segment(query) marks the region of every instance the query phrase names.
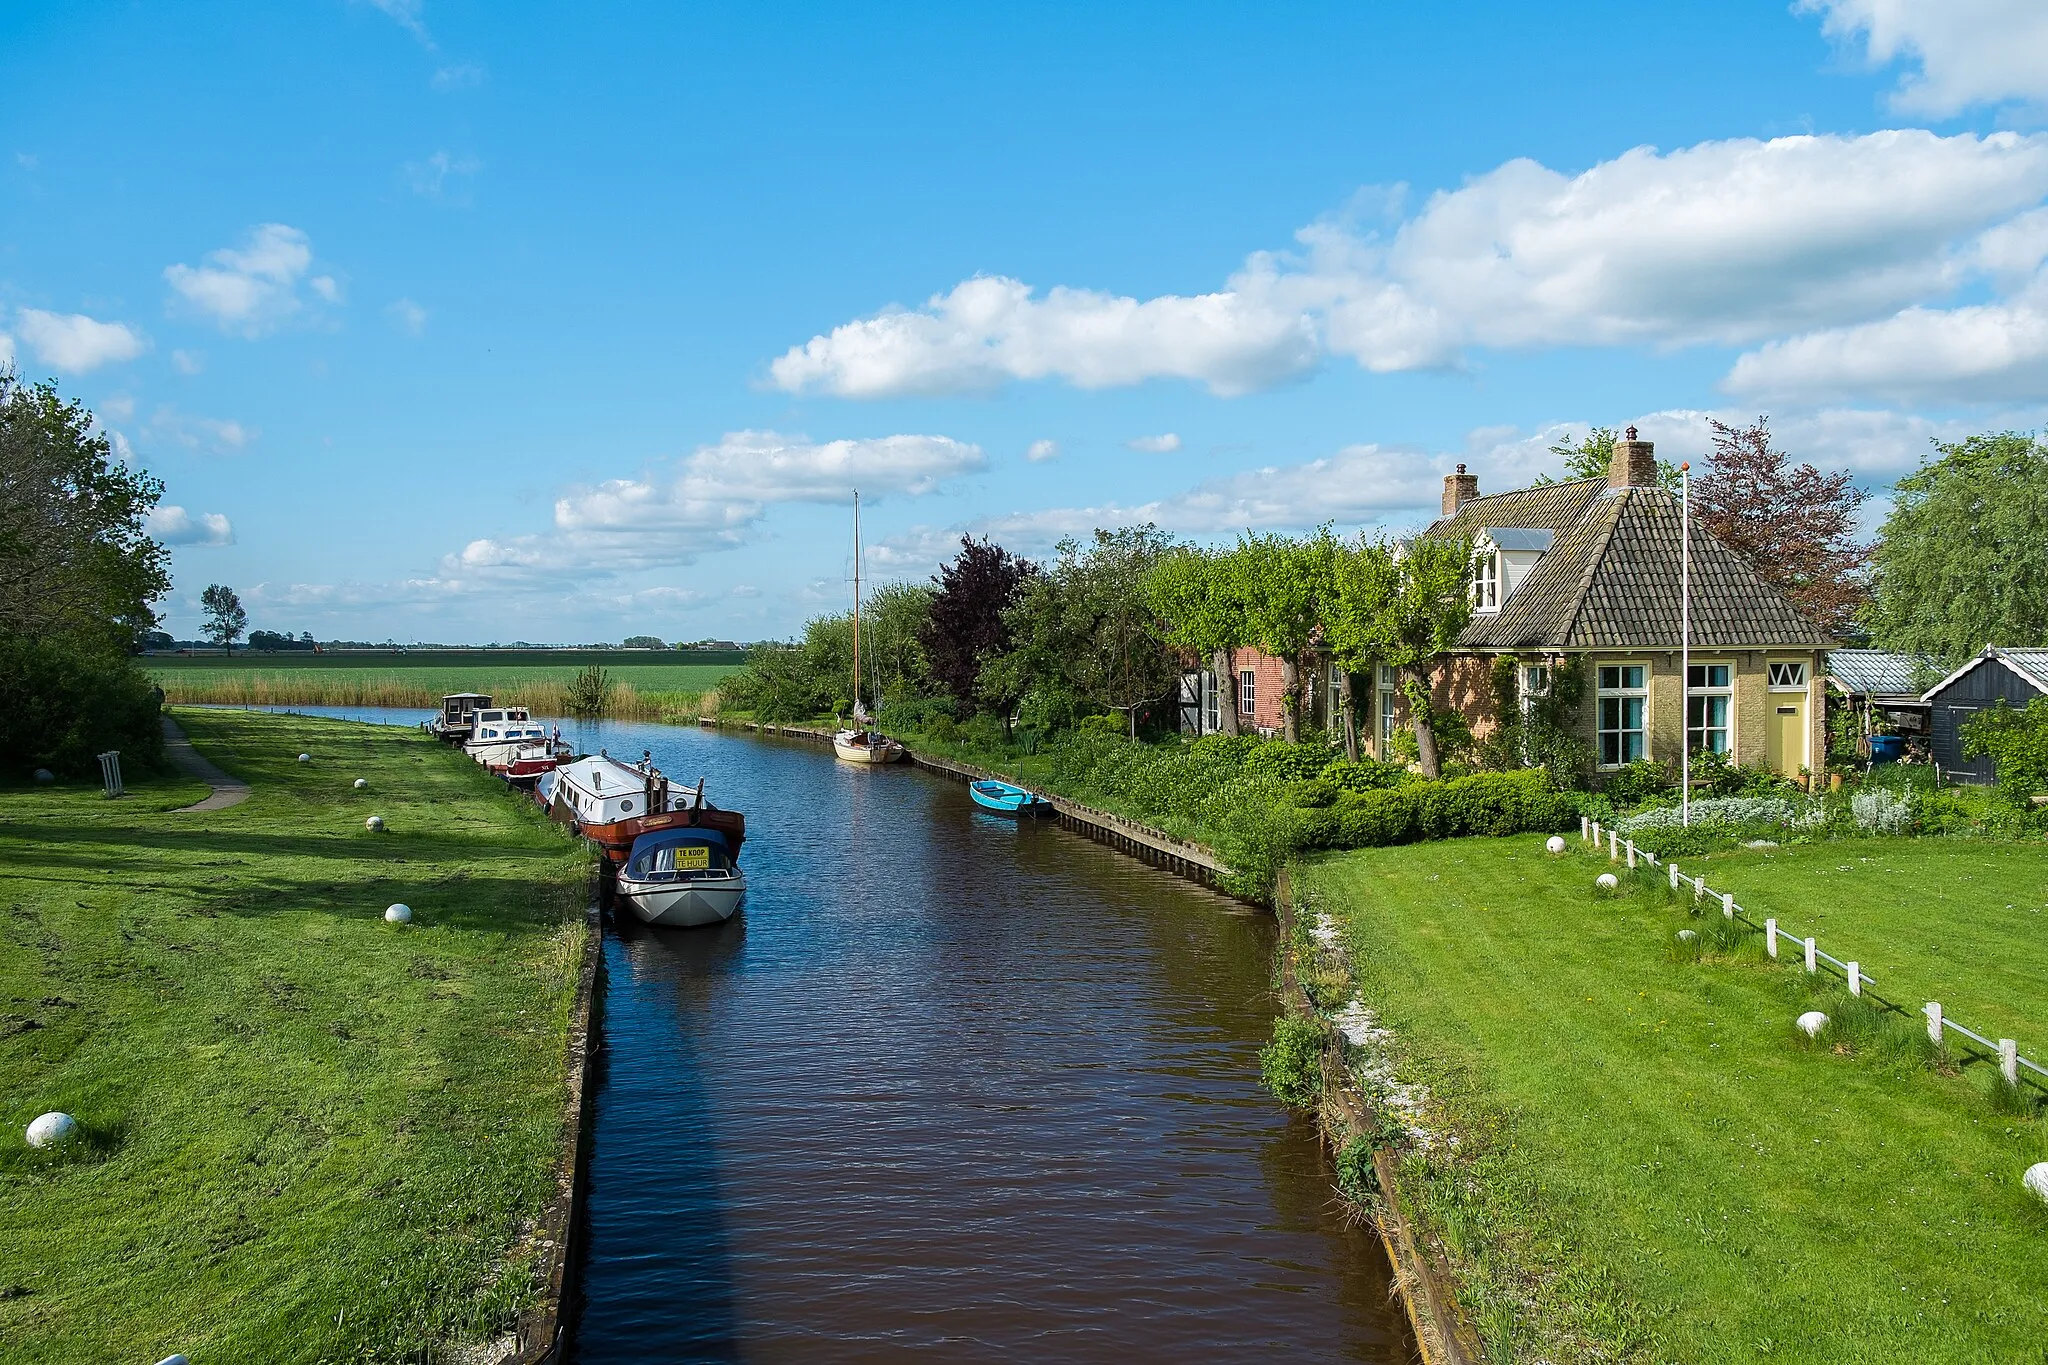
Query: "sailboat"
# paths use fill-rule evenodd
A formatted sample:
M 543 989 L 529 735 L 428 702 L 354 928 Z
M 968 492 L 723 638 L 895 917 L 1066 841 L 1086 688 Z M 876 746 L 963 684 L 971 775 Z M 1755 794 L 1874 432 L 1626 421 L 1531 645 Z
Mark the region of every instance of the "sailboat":
M 853 622 L 853 725 L 834 734 L 833 743 L 836 756 L 843 761 L 861 764 L 882 764 L 899 761 L 907 756 L 902 745 L 875 730 L 862 702 L 860 661 L 861 555 L 858 495 L 857 490 L 854 494 Z

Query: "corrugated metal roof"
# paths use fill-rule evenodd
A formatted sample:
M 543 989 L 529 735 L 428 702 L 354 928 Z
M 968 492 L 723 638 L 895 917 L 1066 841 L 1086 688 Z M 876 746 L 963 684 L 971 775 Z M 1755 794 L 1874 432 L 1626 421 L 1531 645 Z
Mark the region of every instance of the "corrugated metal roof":
M 1828 671 L 1849 693 L 1894 696 L 1919 696 L 1927 679 L 1940 673 L 1933 661 L 1920 656 L 1865 649 L 1838 649 L 1829 652 Z
M 1429 533 L 1472 536 L 1494 524 L 1554 531 L 1553 544 L 1495 613 L 1474 618 L 1458 642 L 1467 648 L 1652 648 L 1677 646 L 1680 633 L 1680 511 L 1676 496 L 1652 486 L 1609 489 L 1601 479 L 1547 485 L 1467 501 L 1454 516 L 1435 522 Z M 1692 532 L 1691 640 L 1700 647 L 1825 646 L 1832 640 L 1741 559 L 1695 522 Z
M 2045 693 L 2048 693 L 2048 648 L 2030 648 L 2001 648 L 1996 653 L 2007 665 L 2025 676 Z

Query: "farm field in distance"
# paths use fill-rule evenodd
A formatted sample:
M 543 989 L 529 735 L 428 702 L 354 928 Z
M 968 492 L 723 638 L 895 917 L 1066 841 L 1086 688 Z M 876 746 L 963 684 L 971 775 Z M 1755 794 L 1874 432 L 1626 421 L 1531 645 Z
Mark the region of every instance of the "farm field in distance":
M 1932 1054 L 1917 1005 L 1929 998 L 1977 1030 L 2017 1037 L 2026 1056 L 2048 1054 L 2048 966 L 2041 957 L 2048 847 L 1988 841 L 1884 839 L 1733 853 L 1684 863 L 1744 905 L 1865 964 L 1904 1017 L 1852 1000 L 1837 979 L 1766 959 L 1759 933 L 1718 941 L 1719 905 L 1669 895 L 1652 869 L 1609 898 L 1592 891 L 1608 860 L 1579 848 L 1551 857 L 1534 836 L 1362 850 L 1322 859 L 1299 877 L 1307 903 L 1339 921 L 1363 1001 L 1392 1032 L 1400 1079 L 1430 1088 L 1423 1126 L 1456 1131 L 1459 1143 L 1405 1158 L 1402 1196 L 1465 1266 L 1465 1309 L 1504 1358 L 1618 1358 L 1681 1362 L 1896 1360 L 1967 1362 L 2039 1358 L 2048 1305 L 2048 1213 L 2020 1185 L 2026 1167 L 2048 1157 L 2048 1131 L 2035 1090 L 2008 1096 L 1990 1062 Z M 1793 1019 L 1816 1008 L 1837 1022 L 1813 1044 L 1797 1034 Z M 1706 944 L 1698 960 L 1675 937 L 1688 927 Z

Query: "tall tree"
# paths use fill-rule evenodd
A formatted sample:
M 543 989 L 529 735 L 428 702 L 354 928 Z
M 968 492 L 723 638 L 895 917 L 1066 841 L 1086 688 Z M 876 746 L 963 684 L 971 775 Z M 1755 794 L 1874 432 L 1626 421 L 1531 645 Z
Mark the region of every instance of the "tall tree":
M 1850 629 L 1866 592 L 1862 573 L 1871 552 L 1855 541 L 1858 513 L 1868 494 L 1852 484 L 1849 473 L 1824 474 L 1809 464 L 1792 465 L 1790 456 L 1772 446 L 1765 416 L 1743 428 L 1712 420 L 1714 449 L 1707 469 L 1692 483 L 1692 503 L 1701 524 L 1742 557 L 1816 623 L 1837 636 Z
M 1290 743 L 1299 739 L 1299 719 L 1303 706 L 1302 665 L 1316 643 L 1335 587 L 1333 570 L 1338 546 L 1328 524 L 1300 540 L 1278 535 L 1242 535 L 1231 559 L 1243 605 L 1246 635 L 1253 644 L 1282 661 L 1285 737 Z
M 1986 644 L 2048 645 L 2048 446 L 2031 436 L 2008 432 L 1975 435 L 1957 443 L 1936 443 L 1937 454 L 1896 485 L 1894 503 L 1874 546 L 1871 598 L 1863 614 L 1876 644 L 1886 649 L 1930 655 L 1953 667 Z
M 1020 588 L 1038 572 L 1035 565 L 984 538 L 979 541 L 963 535 L 960 552 L 941 568 L 933 580 L 936 590 L 930 601 L 928 617 L 917 636 L 933 681 L 971 711 L 980 699 L 979 674 L 986 661 L 1010 651 L 1011 637 L 1005 614 L 1015 604 Z
M 1092 703 L 1123 714 L 1133 736 L 1141 708 L 1161 698 L 1176 680 L 1176 663 L 1146 594 L 1146 585 L 1158 563 L 1172 551 L 1174 543 L 1155 526 L 1148 524 L 1111 531 L 1098 529 L 1087 546 L 1070 537 L 1059 542 L 1053 564 L 1023 586 L 1007 620 L 1016 647 L 990 674 L 1008 692 L 1017 696 L 1034 687 L 1066 688 Z
M 33 639 L 61 638 L 124 651 L 137 636 L 158 624 L 152 605 L 169 589 L 168 551 L 148 535 L 145 521 L 162 494 L 161 482 L 113 458 L 108 437 L 94 427 L 93 415 L 79 403 L 62 400 L 50 384 L 22 385 L 11 370 L 0 368 L 0 628 Z
M 1440 776 L 1441 766 L 1432 720 L 1432 699 L 1423 665 L 1452 646 L 1471 617 L 1472 546 L 1468 540 L 1424 537 L 1408 543 L 1400 552 L 1381 539 L 1341 547 L 1333 562 L 1335 593 L 1328 614 L 1327 637 L 1338 659 L 1349 671 L 1364 671 L 1379 662 L 1395 669 L 1410 710 L 1419 763 L 1425 776 Z
M 242 636 L 247 622 L 247 616 L 235 591 L 226 585 L 213 584 L 204 589 L 201 596 L 201 604 L 204 615 L 204 628 L 208 637 L 231 653 L 234 642 Z
M 1194 546 L 1178 546 L 1163 556 L 1147 580 L 1147 596 L 1168 643 L 1208 663 L 1219 691 L 1218 720 L 1223 733 L 1235 735 L 1239 730 L 1234 652 L 1245 645 L 1245 609 L 1237 579 L 1227 554 Z
M 1561 460 L 1566 480 L 1607 479 L 1620 433 L 1617 429 L 1595 426 L 1578 443 L 1562 442 L 1549 446 L 1549 452 Z M 1660 458 L 1656 463 L 1659 485 L 1674 493 L 1678 490 L 1681 476 L 1677 466 Z M 1534 484 L 1543 485 L 1558 482 L 1554 477 L 1544 474 L 1536 477 Z
M 926 585 L 898 583 L 885 585 L 871 592 L 862 612 L 863 660 L 878 708 L 887 701 L 900 701 L 922 690 L 929 673 L 921 637 L 929 620 L 934 590 Z

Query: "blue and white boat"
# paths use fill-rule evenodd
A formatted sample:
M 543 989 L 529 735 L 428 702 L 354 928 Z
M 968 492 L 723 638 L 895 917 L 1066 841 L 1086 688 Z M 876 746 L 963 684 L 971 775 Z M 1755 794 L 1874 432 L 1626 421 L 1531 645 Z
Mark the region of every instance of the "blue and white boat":
M 970 795 L 976 804 L 988 810 L 1007 815 L 1042 815 L 1055 813 L 1053 803 L 1046 798 L 1009 783 L 992 779 L 973 781 L 969 785 Z

